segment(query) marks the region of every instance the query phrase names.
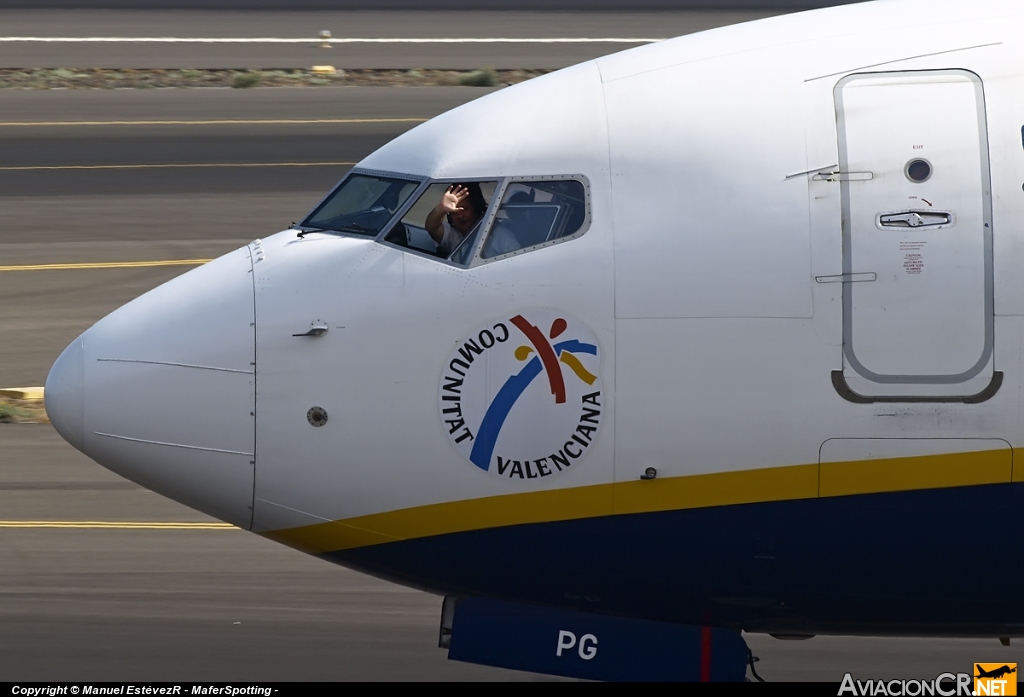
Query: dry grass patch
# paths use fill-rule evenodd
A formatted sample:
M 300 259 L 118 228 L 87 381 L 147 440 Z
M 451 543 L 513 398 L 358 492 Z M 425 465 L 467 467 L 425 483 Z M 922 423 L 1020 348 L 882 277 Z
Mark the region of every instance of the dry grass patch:
M 49 419 L 46 414 L 43 400 L 19 400 L 0 397 L 0 424 L 9 423 L 48 423 Z

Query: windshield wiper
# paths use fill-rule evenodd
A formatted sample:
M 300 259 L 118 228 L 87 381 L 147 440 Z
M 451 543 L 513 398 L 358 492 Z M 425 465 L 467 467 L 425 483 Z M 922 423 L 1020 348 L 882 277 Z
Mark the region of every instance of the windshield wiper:
M 297 238 L 303 238 L 307 234 L 314 232 L 325 232 L 328 230 L 325 228 L 317 227 L 313 226 L 303 225 L 301 230 L 297 234 Z
M 346 225 L 328 228 L 308 225 L 303 225 L 302 230 L 298 232 L 297 237 L 302 238 L 307 234 L 314 232 L 351 232 L 359 234 L 369 234 L 375 236 L 380 230 L 352 223 Z

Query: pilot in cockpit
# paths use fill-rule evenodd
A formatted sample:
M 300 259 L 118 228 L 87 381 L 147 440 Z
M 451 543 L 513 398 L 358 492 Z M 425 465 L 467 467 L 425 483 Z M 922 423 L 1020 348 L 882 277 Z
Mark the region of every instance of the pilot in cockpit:
M 450 185 L 435 208 L 427 216 L 424 227 L 438 246 L 437 252 L 440 256 L 447 257 L 471 234 L 482 219 L 487 208 L 487 204 L 478 182 Z

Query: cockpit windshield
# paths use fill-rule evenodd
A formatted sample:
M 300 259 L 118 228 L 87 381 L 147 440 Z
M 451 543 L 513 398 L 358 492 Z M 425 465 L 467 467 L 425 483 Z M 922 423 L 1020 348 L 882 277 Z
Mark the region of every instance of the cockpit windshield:
M 580 236 L 590 225 L 589 192 L 584 175 L 553 175 L 431 180 L 418 179 L 413 175 L 358 172 L 351 173 L 301 224 L 300 238 L 310 232 L 334 232 L 372 237 L 384 243 L 464 267 L 530 252 Z
M 423 186 L 419 196 L 409 201 L 381 237 L 381 241 L 431 257 L 445 259 L 458 266 L 472 266 L 477 257 L 483 261 L 503 258 L 543 248 L 581 235 L 589 226 L 589 195 L 583 175 L 547 176 L 535 177 L 516 176 L 503 179 L 476 179 L 431 181 Z
M 474 242 L 483 223 L 484 216 L 498 184 L 498 180 L 468 180 L 463 182 L 435 182 L 426 187 L 418 199 L 384 237 L 385 241 L 402 247 L 416 250 L 432 256 L 450 259 L 456 263 L 466 264 L 475 249 Z
M 370 236 L 376 236 L 419 185 L 419 181 L 363 174 L 352 174 L 315 210 L 302 223 L 302 227 Z

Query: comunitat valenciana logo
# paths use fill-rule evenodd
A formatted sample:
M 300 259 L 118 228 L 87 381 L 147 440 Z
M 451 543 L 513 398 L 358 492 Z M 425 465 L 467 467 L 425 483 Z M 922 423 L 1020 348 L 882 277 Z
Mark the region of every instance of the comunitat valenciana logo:
M 545 479 L 575 467 L 593 445 L 601 427 L 604 402 L 600 374 L 601 355 L 595 335 L 585 324 L 567 313 L 536 308 L 484 325 L 459 341 L 445 363 L 439 391 L 439 407 L 443 426 L 455 448 L 476 467 L 497 477 L 519 480 Z
M 973 676 L 969 673 L 943 673 L 932 679 L 924 680 L 895 679 L 891 680 L 857 680 L 849 673 L 845 674 L 837 695 L 847 695 L 868 696 L 887 695 L 895 697 L 918 697 L 924 695 L 946 697 L 961 696 L 978 697 L 991 695 L 1012 696 L 1017 695 L 1017 663 L 975 663 Z

